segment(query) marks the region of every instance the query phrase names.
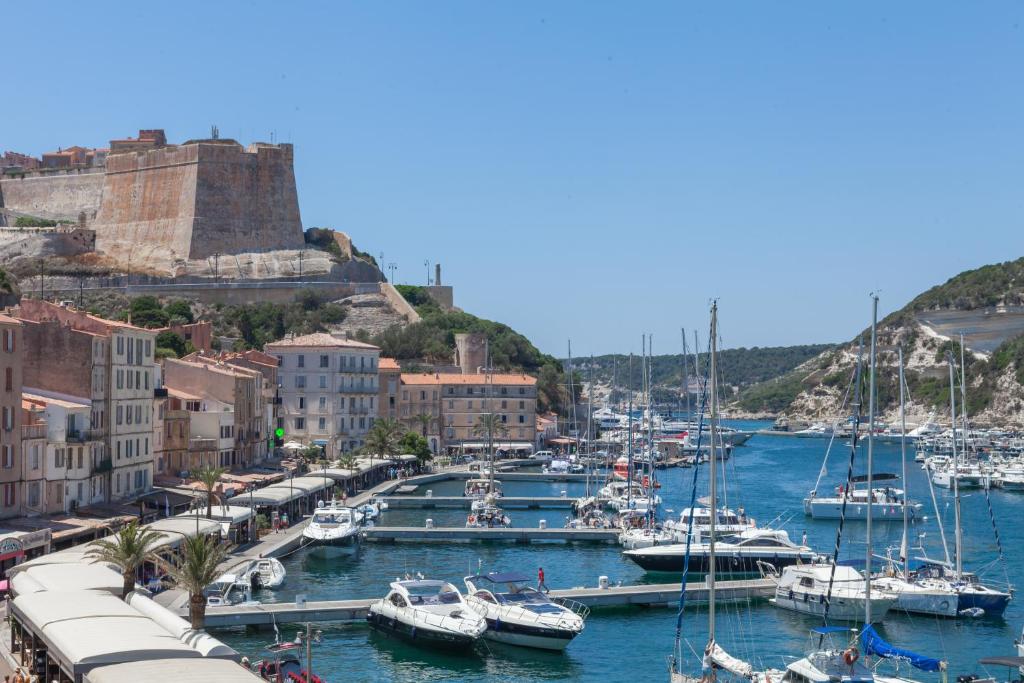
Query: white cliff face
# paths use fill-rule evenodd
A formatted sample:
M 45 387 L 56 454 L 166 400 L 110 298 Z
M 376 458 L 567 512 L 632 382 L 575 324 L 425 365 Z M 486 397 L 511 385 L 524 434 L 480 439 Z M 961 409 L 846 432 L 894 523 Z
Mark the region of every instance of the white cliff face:
M 941 347 L 952 339 L 917 321 L 897 323 L 897 327 L 881 326 L 878 333 L 879 420 L 891 423 L 898 421 L 897 346 L 903 344 L 905 369 L 911 389 L 906 408 L 907 422 L 911 426 L 923 423 L 934 409 L 940 421 L 948 419 L 948 385 L 948 365 L 942 358 Z M 836 351 L 829 351 L 798 368 L 805 388 L 783 413 L 789 420 L 806 421 L 844 419 L 851 409 L 842 405 L 852 376 L 857 354 L 857 344 L 849 344 Z M 968 349 L 968 402 L 990 396 L 985 409 L 969 416 L 973 422 L 996 424 L 1003 426 L 1024 425 L 1024 387 L 1016 380 L 1017 369 L 1013 363 L 996 373 L 989 367 L 990 355 Z M 933 391 L 930 396 L 916 396 L 914 389 L 930 382 Z M 865 337 L 864 361 L 868 358 L 868 341 Z M 864 395 L 863 404 L 866 413 L 867 399 Z M 932 403 L 936 395 L 941 399 Z M 920 394 L 928 393 L 921 387 Z

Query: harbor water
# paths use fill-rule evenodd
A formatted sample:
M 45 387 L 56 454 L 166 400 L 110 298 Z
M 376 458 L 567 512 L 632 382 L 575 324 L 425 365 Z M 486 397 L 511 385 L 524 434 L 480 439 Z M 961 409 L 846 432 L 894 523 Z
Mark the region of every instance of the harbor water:
M 320 624 L 324 641 L 313 648 L 314 671 L 326 681 L 432 681 L 665 680 L 676 627 L 676 610 L 668 608 L 597 609 L 588 618 L 585 631 L 562 654 L 482 642 L 473 656 L 436 653 L 373 632 L 364 624 Z M 394 578 L 415 573 L 451 581 L 462 589 L 462 576 L 480 571 L 518 571 L 534 577 L 542 566 L 549 588 L 594 587 L 602 575 L 615 584 L 677 582 L 678 575 L 647 573 L 622 556 L 619 545 L 599 544 L 420 543 L 379 544 L 367 542 L 353 555 L 327 559 L 303 549 L 283 559 L 289 577 L 276 592 L 262 591 L 260 601 L 335 600 L 384 596 Z M 808 543 L 821 553 L 832 553 L 837 523 L 805 517 L 801 503 L 817 478 L 828 440 L 756 435 L 725 464 L 727 505 L 743 508 L 762 525 L 783 526 L 795 542 L 806 532 Z M 1014 643 L 1024 624 L 1024 606 L 1015 598 L 1002 618 L 944 619 L 890 612 L 876 628 L 892 644 L 949 661 L 950 676 L 983 671 L 976 663 L 979 657 L 1015 654 Z M 1024 494 L 994 490 L 989 494 L 1006 557 L 1000 562 L 985 493 L 974 489 L 962 494 L 965 566 L 993 584 L 1022 583 Z M 780 667 L 806 653 L 809 631 L 819 621 L 759 603 L 719 606 L 716 640 L 732 654 L 762 667 Z M 911 547 L 922 543 L 932 558 L 943 556 L 925 475 L 909 450 L 909 497 L 924 503 L 923 519 L 911 526 Z M 660 470 L 662 519 L 676 516 L 689 500 L 693 469 Z M 687 608 L 682 624 L 686 668 L 699 676 L 699 653 L 706 642 L 706 608 Z M 438 526 L 463 526 L 466 511 L 436 509 L 385 511 L 379 524 L 422 526 L 428 517 Z M 538 483 L 505 481 L 505 496 L 580 496 L 585 483 Z M 238 628 L 218 630 L 217 636 L 255 661 L 275 634 Z M 875 555 L 897 554 L 903 532 L 900 519 L 875 524 Z M 567 510 L 509 510 L 514 526 L 535 527 L 544 519 L 550 527 L 563 526 Z M 830 491 L 845 479 L 849 447 L 836 441 L 821 489 Z M 841 559 L 864 559 L 864 522 L 847 522 Z M 898 444 L 875 444 L 875 472 L 900 472 Z M 952 549 L 952 493 L 935 490 Z M 434 495 L 462 495 L 462 481 L 428 484 Z M 938 675 L 901 668 L 903 674 L 922 681 L 939 681 Z M 280 625 L 281 639 L 293 639 L 298 625 Z M 730 423 L 737 428 L 764 428 L 763 423 Z M 701 470 L 700 491 L 706 490 L 706 470 Z M 859 453 L 857 472 L 863 471 L 864 453 Z

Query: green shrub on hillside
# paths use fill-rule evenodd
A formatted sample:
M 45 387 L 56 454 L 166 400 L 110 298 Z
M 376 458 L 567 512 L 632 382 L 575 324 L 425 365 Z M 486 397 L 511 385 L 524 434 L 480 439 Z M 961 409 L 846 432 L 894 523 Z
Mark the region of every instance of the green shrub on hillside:
M 57 227 L 57 221 L 29 216 L 18 216 L 15 221 L 15 227 L 20 228 L 41 227 L 39 228 Z

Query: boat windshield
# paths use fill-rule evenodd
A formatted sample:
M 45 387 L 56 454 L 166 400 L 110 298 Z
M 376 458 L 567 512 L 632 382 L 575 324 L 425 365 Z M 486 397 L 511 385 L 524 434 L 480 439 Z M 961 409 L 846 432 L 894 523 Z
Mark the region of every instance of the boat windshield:
M 415 605 L 440 605 L 455 604 L 460 602 L 458 591 L 451 590 L 451 588 L 448 584 L 439 589 L 435 586 L 421 586 L 407 587 L 408 595 L 410 604 Z
M 495 596 L 501 604 L 519 603 L 546 603 L 550 601 L 541 593 L 535 589 L 522 583 L 514 582 L 508 582 L 506 585 L 506 592 L 495 593 Z
M 350 521 L 350 515 L 348 511 L 321 510 L 317 510 L 314 515 L 314 521 L 320 525 L 327 525 L 348 524 Z

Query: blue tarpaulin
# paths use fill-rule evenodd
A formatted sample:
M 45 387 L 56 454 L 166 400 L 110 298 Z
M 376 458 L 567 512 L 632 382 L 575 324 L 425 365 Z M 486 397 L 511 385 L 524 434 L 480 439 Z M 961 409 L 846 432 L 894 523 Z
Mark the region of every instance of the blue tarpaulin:
M 866 625 L 861 634 L 862 646 L 866 654 L 889 658 L 901 659 L 907 661 L 914 667 L 924 671 L 937 672 L 941 669 L 941 661 L 921 655 L 908 650 L 892 646 L 883 639 L 871 625 Z

